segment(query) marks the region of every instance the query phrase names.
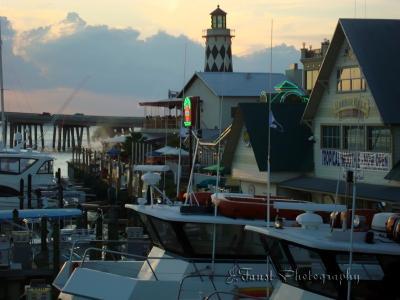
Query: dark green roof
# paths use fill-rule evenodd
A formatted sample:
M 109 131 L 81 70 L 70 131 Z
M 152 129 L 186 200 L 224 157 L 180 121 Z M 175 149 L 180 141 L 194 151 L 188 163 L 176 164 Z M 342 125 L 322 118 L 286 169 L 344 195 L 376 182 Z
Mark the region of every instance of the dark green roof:
M 297 85 L 287 80 L 286 80 L 281 83 L 275 86 L 274 85 L 275 90 L 282 91 L 294 90 L 298 90 L 300 88 Z
M 390 171 L 384 178 L 388 180 L 393 180 L 400 181 L 400 161 L 398 161 L 393 167 Z
M 271 172 L 307 172 L 313 170 L 313 143 L 308 140 L 312 134 L 310 130 L 306 125 L 300 124 L 301 117 L 304 111 L 306 105 L 303 103 L 272 103 L 272 110 L 274 117 L 283 127 L 283 131 L 271 128 Z M 223 163 L 225 167 L 230 168 L 233 158 L 233 154 L 239 141 L 242 128 L 244 125 L 249 135 L 250 141 L 257 163 L 259 171 L 267 171 L 268 122 L 267 103 L 240 103 L 232 127 L 232 131 L 224 152 Z
M 321 67 L 315 85 L 311 94 L 308 106 L 304 113 L 303 119 L 311 122 L 317 113 L 319 104 L 323 96 L 324 91 L 328 89 L 328 81 L 333 71 L 336 72 L 335 67 L 335 63 L 340 51 L 343 41 L 347 40 L 359 64 L 375 102 L 384 124 L 400 124 L 399 103 L 398 96 L 400 93 L 400 84 L 398 83 L 400 63 L 399 57 L 400 39 L 400 20 L 378 19 L 340 19 L 337 26 L 328 50 Z

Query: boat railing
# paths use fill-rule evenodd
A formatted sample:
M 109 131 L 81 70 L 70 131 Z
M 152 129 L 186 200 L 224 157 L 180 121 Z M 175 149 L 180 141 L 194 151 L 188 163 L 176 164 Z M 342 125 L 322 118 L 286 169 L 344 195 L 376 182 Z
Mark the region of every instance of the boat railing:
M 84 263 L 86 258 L 91 251 L 113 254 L 118 255 L 122 255 L 145 261 L 149 267 L 155 279 L 158 281 L 158 278 L 152 266 L 147 257 L 142 256 L 140 255 L 125 253 L 120 251 L 116 251 L 107 249 L 103 249 L 92 247 L 90 247 L 85 250 L 80 266 L 81 267 L 82 267 Z
M 207 277 L 210 281 L 214 289 L 214 292 L 217 292 L 215 284 L 213 280 L 214 277 L 226 278 L 226 274 L 221 275 L 209 273 L 202 273 L 198 271 L 194 274 L 189 274 L 184 276 L 180 282 L 179 289 L 177 297 L 177 300 L 180 300 L 181 294 L 182 294 L 183 286 L 186 280 L 190 278 L 194 278 L 198 277 L 203 281 L 202 277 Z M 219 295 L 218 298 L 220 299 Z

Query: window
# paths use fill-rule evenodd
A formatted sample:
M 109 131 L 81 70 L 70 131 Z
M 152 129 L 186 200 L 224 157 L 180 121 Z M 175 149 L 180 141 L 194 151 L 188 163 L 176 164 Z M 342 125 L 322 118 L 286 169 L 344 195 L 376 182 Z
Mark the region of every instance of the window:
M 212 26 L 210 27 L 215 28 L 216 28 L 217 20 L 217 16 L 213 15 L 212 18 Z
M 337 291 L 334 282 L 326 279 L 329 274 L 321 257 L 320 254 L 315 251 L 302 247 L 289 244 L 288 247 L 290 253 L 296 266 L 297 278 L 299 284 L 306 289 L 311 291 L 331 297 L 337 297 Z
M 47 161 L 45 161 L 39 169 L 37 173 L 40 174 L 53 174 L 53 161 L 51 160 Z
M 340 149 L 340 126 L 322 126 L 321 129 L 322 134 L 321 143 L 321 148 Z
M 341 92 L 362 91 L 366 90 L 366 85 L 365 81 L 362 77 L 361 71 L 359 67 L 345 67 L 338 70 L 337 75 L 337 91 Z
M 219 15 L 217 17 L 217 28 L 223 28 L 223 16 Z
M 391 153 L 391 135 L 390 130 L 389 128 L 381 127 L 367 127 L 367 151 Z
M 156 218 L 151 218 L 151 222 L 152 222 L 161 240 L 161 242 L 165 249 L 169 251 L 178 253 L 182 253 L 184 252 L 181 246 L 180 242 L 179 242 L 174 229 L 171 224 L 171 223 L 166 222 Z
M 20 172 L 20 162 L 19 158 L 8 157 L 6 158 L 1 158 L 0 161 L 0 173 L 17 174 L 21 173 Z
M 36 159 L 22 158 L 20 160 L 20 173 L 22 173 L 28 169 L 37 161 Z
M 157 236 L 157 234 L 154 230 L 146 215 L 139 213 L 139 217 L 146 231 L 149 235 L 150 239 L 151 239 L 152 243 L 160 247 L 161 247 L 161 244 Z
M 244 230 L 244 226 L 240 225 L 216 225 L 216 255 L 247 256 L 245 257 L 254 256 L 265 256 L 265 251 L 258 234 L 253 232 Z M 212 247 L 214 224 L 187 223 L 182 227 L 193 250 L 196 255 L 211 255 L 212 251 Z
M 384 273 L 380 264 L 375 255 L 367 254 L 354 254 L 353 257 L 351 273 L 353 275 L 357 275 L 360 280 L 382 280 L 384 276 Z M 349 256 L 346 252 L 346 254 L 340 254 L 336 256 L 336 260 L 339 266 L 341 271 L 345 274 L 349 271 Z
M 364 151 L 365 149 L 365 136 L 364 134 L 365 130 L 364 126 L 343 126 L 343 149 L 355 151 Z
M 306 72 L 306 90 L 311 91 L 313 88 L 317 79 L 317 78 L 319 71 L 320 70 L 310 70 Z

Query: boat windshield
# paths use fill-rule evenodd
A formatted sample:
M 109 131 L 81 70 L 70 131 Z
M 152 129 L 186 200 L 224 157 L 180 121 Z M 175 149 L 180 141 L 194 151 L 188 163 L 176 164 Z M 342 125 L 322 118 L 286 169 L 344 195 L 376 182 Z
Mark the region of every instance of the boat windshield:
M 391 296 L 395 291 L 395 285 L 390 284 L 395 282 L 400 265 L 400 256 L 354 253 L 351 273 L 348 265 L 349 259 L 347 252 L 329 250 L 313 249 L 284 240 L 269 236 L 261 236 L 267 252 L 269 253 L 280 280 L 285 283 L 318 294 L 337 299 L 346 298 L 348 280 L 352 280 L 352 299 L 392 299 Z
M 39 169 L 37 173 L 40 174 L 53 174 L 53 160 L 47 160 L 49 161 L 45 161 Z
M 167 221 L 151 216 L 140 213 L 138 213 L 141 220 L 153 244 L 170 252 L 184 257 L 199 258 L 210 258 L 212 254 L 213 230 L 214 224 L 183 222 Z M 234 259 L 238 258 L 243 259 L 266 259 L 265 250 L 258 235 L 250 231 L 244 230 L 244 225 L 220 224 L 216 224 L 216 257 L 221 258 Z

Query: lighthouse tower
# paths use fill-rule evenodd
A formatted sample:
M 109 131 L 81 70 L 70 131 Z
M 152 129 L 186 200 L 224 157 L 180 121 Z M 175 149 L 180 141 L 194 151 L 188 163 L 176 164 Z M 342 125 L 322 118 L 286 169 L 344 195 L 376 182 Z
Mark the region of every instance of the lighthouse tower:
M 202 36 L 206 39 L 205 62 L 205 72 L 233 72 L 232 61 L 231 40 L 233 36 L 230 29 L 226 28 L 226 12 L 219 8 L 219 4 L 214 11 L 210 13 L 211 17 L 211 28 L 206 30 L 206 34 Z

